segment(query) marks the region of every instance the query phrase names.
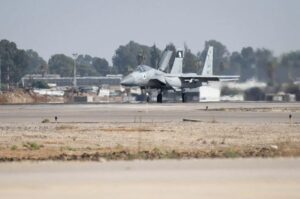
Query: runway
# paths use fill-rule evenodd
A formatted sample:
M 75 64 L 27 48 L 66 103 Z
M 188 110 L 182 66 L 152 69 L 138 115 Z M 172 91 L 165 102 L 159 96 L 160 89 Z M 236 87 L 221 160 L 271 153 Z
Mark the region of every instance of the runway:
M 24 122 L 39 123 L 44 119 L 49 119 L 53 122 L 56 115 L 59 122 L 135 122 L 139 121 L 146 122 L 173 122 L 182 121 L 183 118 L 205 121 L 231 122 L 244 123 L 285 123 L 289 122 L 289 114 L 292 114 L 293 122 L 300 123 L 300 103 L 270 103 L 261 102 L 257 103 L 204 103 L 168 104 L 84 104 L 34 105 L 0 105 L 0 121 L 8 123 L 15 122 L 21 123 Z
M 239 198 L 249 199 L 253 198 L 260 199 L 280 199 L 284 198 L 295 199 L 300 198 L 300 159 L 284 158 L 286 159 L 219 159 L 187 160 L 173 160 L 118 162 L 106 162 L 102 163 L 84 162 L 42 162 L 36 163 L 32 162 L 12 163 L 8 163 L 0 164 L 0 194 L 1 198 L 17 199 L 18 198 L 28 199 L 37 198 L 70 198 L 74 199 L 89 198 L 94 198 L 111 199 L 116 198 L 129 199 L 148 199 L 153 198 L 176 199 L 186 198 L 193 199 L 204 198 L 241 199 Z
M 0 156 L 23 161 L 9 162 L 1 162 L 0 167 L 0 197 L 12 199 L 53 198 L 70 198 L 74 199 L 89 198 L 120 198 L 124 199 L 157 198 L 171 199 L 188 198 L 192 199 L 197 198 L 250 199 L 255 198 L 262 199 L 300 198 L 300 177 L 299 140 L 300 104 L 296 103 L 189 103 L 185 104 L 102 104 L 66 105 L 0 105 Z M 150 151 L 154 149 L 161 151 L 201 152 L 205 151 L 206 156 L 196 156 L 204 159 L 159 160 L 147 161 L 138 160 L 132 161 L 107 161 L 103 158 L 94 163 L 89 159 L 79 158 L 91 154 L 109 152 L 145 150 Z M 57 162 L 48 161 L 63 154 L 67 157 L 76 157 L 76 161 L 67 162 L 61 159 Z M 232 159 L 227 157 L 278 157 L 283 156 L 287 158 L 259 158 Z M 189 122 L 182 122 L 182 118 L 195 119 L 202 122 L 193 123 Z M 215 159 L 217 153 L 221 156 L 228 159 Z M 50 123 L 41 123 L 45 118 L 50 119 Z M 293 125 L 289 124 L 289 117 L 291 113 Z M 54 123 L 54 116 L 58 116 L 58 124 Z M 29 162 L 23 160 L 40 160 L 46 160 Z M 292 156 L 298 158 L 288 158 Z M 188 156 L 184 158 L 193 158 Z

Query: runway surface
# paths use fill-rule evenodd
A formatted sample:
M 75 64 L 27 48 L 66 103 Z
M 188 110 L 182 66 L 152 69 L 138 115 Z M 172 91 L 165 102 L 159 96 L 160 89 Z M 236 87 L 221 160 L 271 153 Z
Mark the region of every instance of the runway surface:
M 0 105 L 0 122 L 24 122 L 39 123 L 44 119 L 49 119 L 53 122 L 56 115 L 59 122 L 146 122 L 159 122 L 182 121 L 183 118 L 191 119 L 195 119 L 203 121 L 233 122 L 260 123 L 270 122 L 277 123 L 284 123 L 289 122 L 288 116 L 292 112 L 293 122 L 300 122 L 300 103 L 266 103 L 264 102 L 260 103 L 198 103 L 176 104 L 89 104 L 82 105 L 77 104 L 73 105 Z M 209 110 L 205 110 L 207 106 Z
M 112 162 L 99 163 L 87 162 L 38 162 L 6 163 L 0 164 L 0 194 L 1 198 L 11 199 L 20 198 L 24 199 L 41 198 L 70 198 L 74 199 L 87 198 L 95 198 L 110 199 L 114 198 L 131 199 L 150 199 L 154 198 L 175 199 L 187 198 L 192 199 L 196 198 L 249 199 L 255 198 L 258 199 L 280 199 L 284 198 L 295 199 L 300 198 L 300 159 L 288 159 L 220 159 L 188 160 L 166 160 L 152 161 Z

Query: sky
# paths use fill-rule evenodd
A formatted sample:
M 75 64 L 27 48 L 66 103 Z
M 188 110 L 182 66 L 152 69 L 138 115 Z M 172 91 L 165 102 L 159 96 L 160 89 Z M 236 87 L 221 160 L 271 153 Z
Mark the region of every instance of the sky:
M 15 42 L 20 49 L 32 49 L 36 51 L 47 61 L 52 54 L 63 53 L 70 56 L 75 53 L 107 58 L 110 63 L 116 49 L 121 45 L 125 45 L 132 40 L 139 43 L 151 46 L 155 43 L 161 49 L 171 42 L 178 48 L 182 48 L 186 44 L 194 53 L 203 50 L 205 41 L 212 39 L 222 42 L 230 52 L 239 51 L 244 47 L 249 46 L 256 48 L 266 48 L 271 50 L 277 55 L 283 53 L 300 49 L 300 0 L 183 0 L 79 0 L 0 0 L 0 40 L 5 39 Z

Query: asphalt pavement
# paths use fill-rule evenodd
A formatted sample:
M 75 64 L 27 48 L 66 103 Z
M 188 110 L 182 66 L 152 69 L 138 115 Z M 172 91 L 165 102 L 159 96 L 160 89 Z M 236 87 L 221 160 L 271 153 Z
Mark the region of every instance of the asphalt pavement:
M 112 199 L 116 198 L 129 199 L 150 199 L 154 198 L 175 199 L 189 198 L 190 199 L 206 198 L 213 199 L 217 198 L 228 199 L 250 199 L 254 198 L 259 199 L 280 199 L 284 198 L 295 199 L 300 198 L 300 158 L 280 158 L 278 159 L 213 159 L 191 160 L 162 160 L 150 161 L 106 162 L 102 163 L 96 162 L 36 162 L 4 163 L 0 164 L 0 194 L 1 198 L 10 199 L 18 199 L 16 198 L 28 199 L 41 198 L 46 199 L 54 198 L 58 199 L 63 198 L 81 199 L 92 198 Z
M 292 114 L 292 122 L 300 123 L 300 103 L 267 103 L 263 102 L 259 103 L 225 103 L 219 102 L 217 103 L 192 103 L 182 104 L 178 103 L 160 104 L 59 104 L 53 105 L 49 104 L 41 105 L 0 105 L 0 122 L 28 122 L 39 123 L 44 119 L 48 119 L 53 122 L 56 115 L 58 118 L 58 122 L 138 122 L 168 122 L 181 121 L 184 119 L 191 119 L 203 121 L 208 121 L 248 123 L 273 123 L 284 123 L 289 122 L 289 115 Z

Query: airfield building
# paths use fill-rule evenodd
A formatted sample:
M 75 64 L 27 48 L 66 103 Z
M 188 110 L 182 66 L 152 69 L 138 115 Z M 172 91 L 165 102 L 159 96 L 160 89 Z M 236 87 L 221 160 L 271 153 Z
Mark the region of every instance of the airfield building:
M 26 74 L 21 80 L 22 86 L 26 88 L 27 87 L 31 87 L 33 82 L 36 81 L 43 81 L 50 85 L 54 85 L 58 87 L 69 87 L 73 86 L 73 77 L 61 77 L 60 75 L 56 74 L 48 74 L 44 76 L 39 74 Z M 122 78 L 122 75 L 109 75 L 105 76 L 99 76 L 81 77 L 77 77 L 77 87 L 95 86 L 107 85 L 114 86 L 119 86 Z

